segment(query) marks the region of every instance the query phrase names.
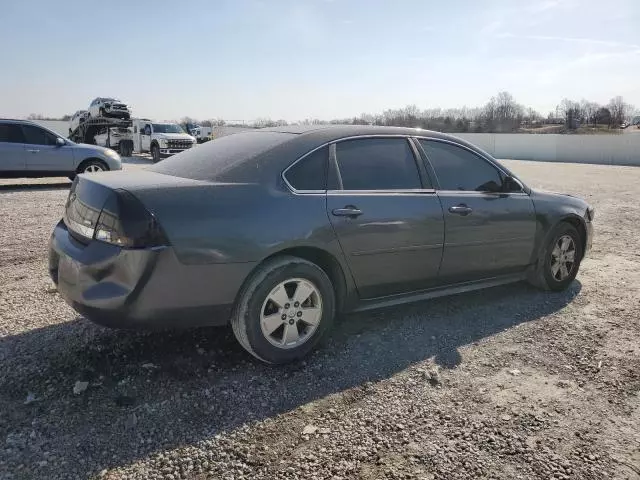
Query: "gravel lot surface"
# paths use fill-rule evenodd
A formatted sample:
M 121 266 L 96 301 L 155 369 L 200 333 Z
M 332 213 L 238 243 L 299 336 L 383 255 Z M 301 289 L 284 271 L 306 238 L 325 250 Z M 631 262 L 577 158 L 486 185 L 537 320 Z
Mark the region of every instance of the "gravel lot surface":
M 0 188 L 0 479 L 259 479 L 284 478 L 349 479 L 565 478 L 580 479 L 640 479 L 640 168 L 506 161 L 531 186 L 586 196 L 596 207 L 596 235 L 593 249 L 572 287 L 565 293 L 543 293 L 521 283 L 342 319 L 322 348 L 301 364 L 278 368 L 263 366 L 245 354 L 225 328 L 165 333 L 136 333 L 103 329 L 79 317 L 59 297 L 47 277 L 47 240 L 62 211 L 69 183 L 47 180 L 16 188 L 3 181 Z

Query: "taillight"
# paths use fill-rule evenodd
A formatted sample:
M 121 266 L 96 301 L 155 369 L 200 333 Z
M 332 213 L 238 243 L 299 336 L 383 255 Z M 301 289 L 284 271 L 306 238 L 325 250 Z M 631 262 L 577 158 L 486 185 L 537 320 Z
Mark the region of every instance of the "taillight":
M 160 226 L 152 214 L 142 205 L 138 199 L 128 192 L 123 190 L 114 190 L 115 195 L 111 195 L 103 207 L 96 224 L 94 238 L 100 241 L 127 248 L 147 248 L 168 245 L 168 241 Z

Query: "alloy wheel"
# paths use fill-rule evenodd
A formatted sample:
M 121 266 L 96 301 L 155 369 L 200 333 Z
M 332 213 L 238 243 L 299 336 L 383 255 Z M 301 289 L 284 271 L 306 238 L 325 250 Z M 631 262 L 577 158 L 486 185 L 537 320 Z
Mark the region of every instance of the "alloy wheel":
M 104 168 L 97 164 L 90 164 L 84 169 L 84 173 L 87 173 L 100 172 L 104 171 Z
M 280 283 L 271 290 L 263 304 L 260 312 L 260 324 L 263 335 L 271 344 L 279 348 L 288 349 L 297 347 L 309 340 L 317 328 L 321 320 L 323 311 L 322 298 L 319 289 L 310 280 L 299 278 L 293 278 Z
M 557 240 L 551 253 L 551 273 L 554 279 L 561 282 L 570 276 L 576 264 L 576 247 L 574 239 L 568 235 L 563 235 Z

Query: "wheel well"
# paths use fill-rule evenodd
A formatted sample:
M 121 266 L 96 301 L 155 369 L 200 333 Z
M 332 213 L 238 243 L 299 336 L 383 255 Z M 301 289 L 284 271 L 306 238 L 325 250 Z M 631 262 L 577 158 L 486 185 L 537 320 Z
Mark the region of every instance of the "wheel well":
M 344 271 L 336 258 L 331 254 L 324 250 L 313 247 L 292 247 L 278 252 L 264 259 L 262 263 L 279 256 L 286 255 L 298 257 L 313 263 L 320 267 L 327 275 L 332 283 L 336 297 L 336 307 L 337 312 L 342 311 L 347 292 L 347 288 Z
M 155 146 L 159 146 L 157 140 L 152 140 L 150 144 L 150 148 L 154 146 L 155 144 Z
M 88 158 L 84 160 L 78 165 L 78 166 L 76 170 L 77 173 L 79 173 L 83 170 L 85 165 L 90 162 L 93 161 L 101 163 L 104 166 L 106 170 L 110 170 L 107 164 L 102 160 L 98 158 Z
M 587 237 L 586 228 L 582 220 L 576 217 L 568 217 L 564 219 L 563 218 L 562 222 L 567 223 L 575 227 L 579 234 L 581 239 L 582 247 L 581 252 L 582 250 L 582 257 L 584 257 L 586 248 L 586 243 Z

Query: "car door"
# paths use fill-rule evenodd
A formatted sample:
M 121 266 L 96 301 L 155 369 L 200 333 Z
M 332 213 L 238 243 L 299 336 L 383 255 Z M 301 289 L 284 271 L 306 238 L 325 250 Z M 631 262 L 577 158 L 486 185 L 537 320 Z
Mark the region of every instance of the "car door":
M 349 266 L 361 298 L 372 298 L 420 290 L 435 285 L 441 260 L 444 237 L 444 226 L 442 208 L 424 168 L 416 160 L 414 147 L 406 137 L 372 137 L 343 140 L 332 145 L 331 153 L 329 188 L 327 192 L 327 212 Z
M 456 283 L 523 271 L 529 263 L 534 246 L 536 227 L 535 211 L 532 200 L 519 183 L 513 188 L 505 188 L 506 175 L 496 165 L 464 146 L 452 142 L 433 139 L 418 139 L 437 180 L 437 194 L 442 204 L 445 222 L 445 240 L 443 257 L 439 275 L 441 283 Z
M 25 156 L 27 170 L 37 172 L 60 172 L 61 175 L 70 173 L 75 170 L 73 149 L 66 145 L 58 145 L 56 135 L 36 125 L 22 125 L 22 128 L 25 140 Z
M 150 151 L 151 133 L 151 125 L 149 124 L 145 124 L 143 128 L 142 127 L 140 131 L 141 143 L 141 150 L 144 151 Z
M 24 140 L 21 128 L 18 124 L 6 122 L 0 122 L 0 173 L 15 172 L 20 172 L 25 170 L 25 149 Z

